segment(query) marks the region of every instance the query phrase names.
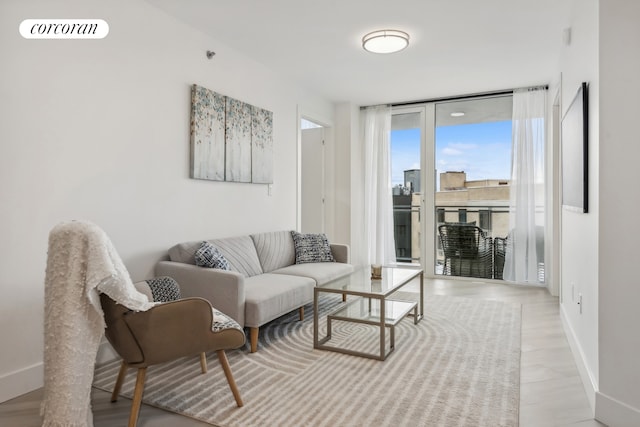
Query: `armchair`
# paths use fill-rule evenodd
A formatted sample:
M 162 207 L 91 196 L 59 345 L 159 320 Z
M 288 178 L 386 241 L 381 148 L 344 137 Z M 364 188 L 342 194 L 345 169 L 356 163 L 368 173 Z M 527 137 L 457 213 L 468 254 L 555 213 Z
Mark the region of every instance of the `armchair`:
M 492 259 L 493 255 L 492 250 L 492 239 L 480 228 L 474 225 L 452 224 L 443 224 L 438 227 L 440 241 L 444 254 L 444 261 L 443 274 L 447 275 L 484 278 L 492 278 Z
M 143 394 L 147 366 L 166 362 L 182 357 L 200 355 L 201 370 L 204 374 L 207 370 L 205 352 L 215 350 L 238 407 L 244 406 L 232 374 L 224 350 L 237 348 L 245 344 L 245 334 L 236 322 L 213 308 L 207 300 L 200 298 L 191 298 L 179 299 L 163 303 L 143 312 L 135 312 L 117 303 L 104 293 L 100 297 L 106 325 L 105 335 L 115 350 L 123 359 L 112 395 L 111 402 L 116 401 L 129 367 L 137 368 L 137 377 L 128 426 L 132 427 L 136 425 Z M 154 296 L 168 293 L 156 291 L 153 281 L 147 281 Z M 148 293 L 135 284 L 144 293 Z

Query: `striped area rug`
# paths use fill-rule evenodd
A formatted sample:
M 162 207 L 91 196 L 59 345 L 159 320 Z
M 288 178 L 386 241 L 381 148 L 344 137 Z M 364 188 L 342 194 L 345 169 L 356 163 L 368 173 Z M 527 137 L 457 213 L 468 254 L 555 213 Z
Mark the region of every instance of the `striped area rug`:
M 297 311 L 261 328 L 258 352 L 250 354 L 247 347 L 226 353 L 245 404 L 244 408 L 237 408 L 215 354 L 208 354 L 209 373 L 201 374 L 197 357 L 177 361 L 148 368 L 144 399 L 145 403 L 198 419 L 220 427 L 279 426 L 413 426 L 454 426 L 493 427 L 518 425 L 521 309 L 519 304 L 444 296 L 428 296 L 425 300 L 425 318 L 416 326 L 411 318 L 406 318 L 396 327 L 395 350 L 384 362 L 332 352 L 313 349 L 312 306 L 306 307 L 307 318 L 303 322 L 297 321 Z M 335 321 L 332 335 L 356 347 L 375 346 L 379 339 L 376 330 L 367 325 Z M 119 360 L 96 367 L 93 386 L 111 392 L 119 367 Z M 325 313 L 340 302 L 332 294 L 321 299 L 321 313 Z M 123 395 L 131 397 L 135 378 L 132 370 L 123 386 Z

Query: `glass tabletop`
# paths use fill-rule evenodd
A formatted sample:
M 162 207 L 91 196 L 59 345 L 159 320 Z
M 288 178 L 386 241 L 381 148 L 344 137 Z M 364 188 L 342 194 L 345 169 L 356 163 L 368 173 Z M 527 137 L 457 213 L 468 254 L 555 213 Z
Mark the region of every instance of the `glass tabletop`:
M 347 276 L 332 281 L 318 287 L 318 290 L 331 290 L 360 293 L 374 295 L 387 296 L 411 280 L 417 277 L 422 273 L 421 269 L 391 267 L 382 267 L 382 279 L 371 279 L 371 267 L 364 267 Z
M 357 320 L 374 323 L 380 323 L 380 312 L 381 300 L 361 298 L 355 300 L 328 316 L 332 318 L 351 320 Z M 395 325 L 404 318 L 406 314 L 416 306 L 417 302 L 385 300 L 385 325 Z

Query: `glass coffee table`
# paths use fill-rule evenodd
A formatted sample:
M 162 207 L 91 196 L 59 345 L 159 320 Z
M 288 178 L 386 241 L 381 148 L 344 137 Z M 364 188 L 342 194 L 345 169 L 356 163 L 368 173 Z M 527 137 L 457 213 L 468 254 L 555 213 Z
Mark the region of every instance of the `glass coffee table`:
M 395 349 L 395 327 L 406 315 L 413 315 L 415 325 L 422 319 L 424 312 L 424 281 L 422 269 L 395 267 L 382 267 L 382 279 L 371 279 L 371 271 L 369 267 L 356 271 L 350 275 L 314 288 L 314 348 L 338 352 L 380 360 L 384 360 Z M 380 341 L 379 352 L 371 353 L 349 349 L 336 345 L 331 345 L 332 333 L 332 323 L 336 320 L 374 325 L 378 327 Z M 318 300 L 321 293 L 334 293 L 341 294 L 344 302 L 326 316 L 327 327 L 325 337 L 319 337 L 319 327 Z M 419 302 L 397 300 L 390 298 L 397 291 L 418 277 L 420 282 L 420 295 Z M 386 348 L 386 331 L 389 327 L 389 349 Z M 359 297 L 347 300 L 347 295 Z

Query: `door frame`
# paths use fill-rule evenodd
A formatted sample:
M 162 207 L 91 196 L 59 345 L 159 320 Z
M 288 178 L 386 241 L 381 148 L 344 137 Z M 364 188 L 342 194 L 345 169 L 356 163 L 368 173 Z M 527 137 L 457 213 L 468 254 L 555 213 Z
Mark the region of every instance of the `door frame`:
M 325 160 L 323 170 L 323 179 L 324 195 L 325 199 L 323 217 L 325 233 L 330 236 L 332 235 L 334 223 L 333 216 L 327 214 L 333 211 L 333 204 L 332 197 L 328 197 L 332 193 L 335 186 L 333 176 L 327 168 L 333 158 L 333 124 L 330 119 L 313 112 L 307 111 L 298 104 L 296 114 L 297 123 L 296 128 L 296 226 L 296 230 L 301 230 L 302 207 L 302 135 L 301 120 L 305 119 L 321 125 L 324 129 L 324 135 L 325 145 L 324 150 Z
M 426 276 L 431 278 L 435 277 L 435 270 L 434 263 L 431 261 L 431 268 L 427 261 L 435 259 L 435 245 L 427 244 L 430 241 L 435 242 L 435 237 L 430 240 L 426 237 L 431 233 L 435 226 L 435 216 L 434 209 L 426 209 L 429 206 L 433 207 L 435 202 L 435 154 L 433 149 L 429 150 L 428 146 L 433 148 L 435 135 L 435 103 L 431 102 L 418 105 L 392 107 L 391 114 L 420 114 L 419 122 L 421 126 L 420 139 L 420 169 L 425 172 L 420 174 L 421 195 L 420 200 L 420 213 L 421 217 L 420 226 L 420 265 Z
M 306 218 L 304 217 L 305 207 L 305 194 L 301 191 L 301 197 L 300 201 L 301 211 L 301 215 L 300 232 L 326 233 L 326 207 L 325 209 L 326 193 L 326 138 L 325 134 L 327 130 L 323 125 L 319 127 L 308 129 L 301 129 L 301 166 L 303 166 L 305 162 L 309 166 L 310 164 L 316 167 L 315 163 L 320 160 L 320 175 L 319 179 L 321 203 L 319 211 L 320 219 L 320 229 L 312 231 L 303 228 L 304 224 L 302 221 Z M 305 133 L 309 132 L 320 132 L 321 140 L 320 139 L 321 148 L 320 159 L 316 159 L 314 154 L 319 154 L 315 152 L 307 155 L 312 157 L 312 162 L 305 161 L 305 144 L 309 150 L 310 141 L 305 141 Z M 301 168 L 301 189 L 305 186 L 305 177 L 310 177 L 311 179 L 318 178 L 315 174 L 305 174 L 305 171 Z M 313 135 L 313 143 L 316 144 L 317 135 Z M 316 206 L 316 200 L 312 200 L 314 207 Z M 306 208 L 306 215 L 309 216 L 309 210 Z M 307 203 L 309 203 L 309 197 L 307 197 Z M 310 139 L 311 135 L 306 138 Z

